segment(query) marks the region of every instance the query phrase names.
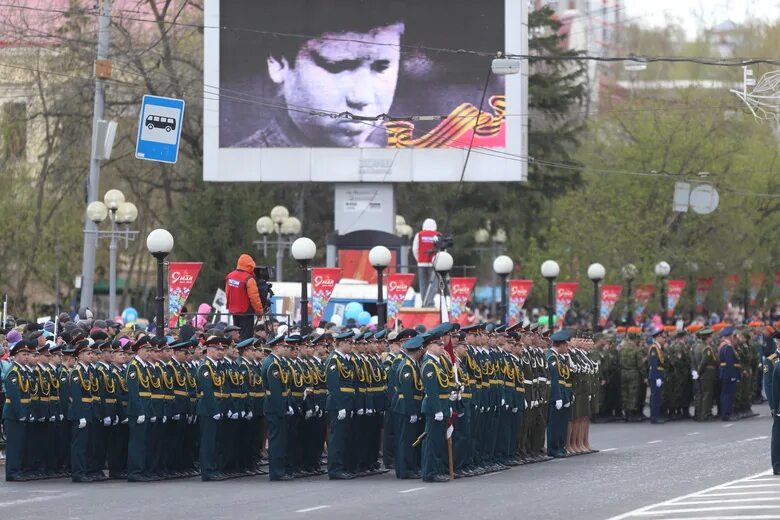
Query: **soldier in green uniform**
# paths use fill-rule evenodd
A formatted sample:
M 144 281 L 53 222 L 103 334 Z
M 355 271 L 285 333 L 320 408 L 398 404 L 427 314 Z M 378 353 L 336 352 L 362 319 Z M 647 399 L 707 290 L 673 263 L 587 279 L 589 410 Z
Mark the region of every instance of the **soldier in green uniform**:
M 772 343 L 775 344 L 775 351 L 764 359 L 762 368 L 764 388 L 764 392 L 767 397 L 773 422 L 772 426 L 771 441 L 771 462 L 774 475 L 780 475 L 780 368 L 780 349 L 778 349 L 776 342 L 777 332 L 772 337 Z
M 384 357 L 383 362 L 383 366 L 387 376 L 386 405 L 385 404 L 386 411 L 384 416 L 382 446 L 383 465 L 385 469 L 394 469 L 395 465 L 395 458 L 396 440 L 398 421 L 398 416 L 393 411 L 394 404 L 397 398 L 397 377 L 398 367 L 403 359 L 400 353 L 400 343 L 404 338 L 400 337 L 405 331 L 399 333 L 392 331 L 387 336 L 388 340 L 389 350 Z M 416 331 L 412 335 L 416 335 Z
M 150 473 L 147 466 L 146 445 L 151 408 L 150 354 L 151 348 L 150 337 L 146 335 L 140 335 L 132 345 L 132 350 L 136 354 L 127 364 L 125 375 L 125 380 L 127 384 L 128 400 L 127 416 L 128 420 L 128 460 L 127 464 L 128 482 L 145 482 L 159 480 L 157 476 Z
M 267 343 L 272 350 L 271 354 L 263 361 L 263 377 L 266 387 L 266 394 L 264 402 L 264 411 L 268 432 L 269 480 L 274 481 L 284 481 L 293 480 L 293 476 L 287 473 L 287 466 L 286 462 L 288 435 L 287 418 L 294 413 L 289 401 L 290 397 L 290 372 L 287 368 L 283 356 L 287 355 L 287 348 L 283 342 L 285 336 L 281 333 Z
M 23 464 L 23 459 L 27 437 L 26 432 L 30 417 L 30 393 L 32 378 L 26 367 L 31 361 L 31 355 L 33 348 L 28 346 L 26 340 L 21 340 L 10 347 L 11 366 L 5 377 L 4 382 L 6 396 L 3 408 L 3 423 L 6 436 L 6 450 L 5 473 L 7 482 L 32 480 Z
M 450 479 L 447 474 L 448 460 L 446 442 L 447 421 L 451 414 L 451 403 L 454 399 L 454 384 L 447 371 L 442 364 L 441 357 L 445 355 L 443 341 L 439 336 L 432 336 L 428 344 L 426 353 L 421 360 L 421 372 L 425 395 L 422 401 L 421 411 L 425 418 L 425 437 L 422 444 L 421 465 L 422 480 L 426 482 L 446 482 Z
M 187 424 L 187 419 L 191 414 L 190 395 L 188 389 L 188 371 L 185 365 L 186 359 L 186 350 L 190 344 L 189 340 L 175 342 L 170 345 L 171 358 L 165 362 L 164 369 L 172 385 L 173 399 L 169 400 L 170 412 L 170 420 L 166 423 L 165 436 L 165 464 L 168 471 L 173 477 L 179 477 L 190 476 L 189 470 L 192 464 L 190 454 L 186 452 Z
M 218 443 L 219 438 L 220 422 L 227 420 L 223 416 L 224 403 L 227 399 L 226 386 L 226 374 L 222 367 L 221 362 L 224 352 L 224 338 L 216 336 L 211 336 L 205 341 L 206 353 L 198 369 L 197 380 L 199 395 L 196 411 L 200 428 L 199 458 L 202 481 L 224 480 L 229 477 L 220 471 L 220 463 L 221 447 Z
M 700 407 L 697 412 L 697 420 L 704 421 L 713 419 L 712 412 L 713 401 L 716 395 L 716 385 L 718 378 L 719 363 L 716 348 L 708 342 L 714 330 L 708 328 L 700 331 L 696 334 L 701 338 L 701 353 L 697 371 L 699 383 L 699 389 L 701 394 L 699 403 Z
M 71 369 L 75 363 L 72 346 L 73 338 L 69 333 L 63 333 L 61 336 L 65 346 L 62 350 L 62 362 L 58 370 L 60 409 L 61 420 L 58 424 L 57 437 L 56 444 L 57 448 L 58 466 L 61 470 L 62 477 L 70 477 L 70 449 L 71 423 L 69 419 L 69 412 L 71 400 L 69 374 Z
M 397 440 L 395 455 L 395 469 L 396 477 L 400 479 L 412 479 L 421 477 L 420 468 L 420 451 L 412 445 L 422 432 L 420 417 L 423 394 L 423 384 L 418 362 L 424 353 L 425 339 L 422 335 L 417 335 L 403 342 L 401 351 L 402 361 L 398 364 L 397 381 L 397 392 L 393 410 L 398 417 Z
M 82 339 L 75 345 L 74 354 L 78 362 L 70 373 L 69 379 L 70 393 L 72 401 L 69 413 L 69 418 L 72 424 L 71 451 L 71 477 L 73 482 L 91 482 L 95 480 L 94 475 L 89 475 L 89 433 L 88 424 L 96 422 L 93 410 L 93 389 L 98 387 L 98 383 L 90 368 L 96 357 L 90 346 L 90 340 Z
M 551 383 L 550 392 L 549 411 L 547 428 L 548 454 L 555 458 L 559 458 L 569 456 L 565 448 L 568 418 L 570 414 L 571 397 L 570 392 L 570 370 L 562 356 L 566 352 L 567 344 L 571 337 L 571 332 L 565 329 L 551 335 L 552 345 L 547 352 L 546 356 L 549 378 Z
M 645 374 L 643 356 L 637 345 L 640 329 L 631 327 L 626 338 L 620 345 L 619 353 L 621 391 L 621 399 L 623 403 L 625 422 L 635 422 L 643 420 L 641 410 L 637 409 L 640 399 L 640 383 Z
M 115 390 L 116 405 L 116 423 L 111 434 L 107 440 L 107 464 L 109 472 L 109 479 L 127 479 L 127 460 L 128 438 L 129 434 L 127 409 L 129 404 L 127 383 L 125 379 L 126 364 L 129 360 L 129 351 L 124 349 L 120 340 L 113 340 L 110 345 L 112 354 L 110 367 L 109 367 L 111 382 Z M 128 346 L 130 346 L 129 340 L 125 340 Z
M 328 443 L 328 475 L 330 480 L 344 480 L 353 479 L 355 475 L 347 471 L 347 441 L 353 413 L 356 393 L 355 389 L 356 381 L 355 369 L 349 358 L 352 351 L 352 345 L 349 340 L 353 335 L 351 331 L 334 336 L 335 348 L 327 360 L 325 366 L 327 391 L 326 409 L 330 425 Z

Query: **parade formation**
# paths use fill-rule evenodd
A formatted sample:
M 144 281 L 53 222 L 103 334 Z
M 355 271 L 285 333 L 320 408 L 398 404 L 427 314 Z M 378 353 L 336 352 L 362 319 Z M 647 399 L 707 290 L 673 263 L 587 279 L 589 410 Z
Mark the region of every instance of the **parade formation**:
M 238 327 L 209 324 L 204 331 L 185 325 L 165 338 L 122 329 L 110 321 L 65 322 L 60 331 L 32 330 L 10 345 L 11 366 L 5 377 L 6 400 L 2 415 L 7 439 L 6 481 L 70 477 L 75 483 L 117 479 L 142 482 L 200 475 L 205 482 L 267 473 L 273 482 L 326 474 L 333 480 L 345 480 L 394 471 L 397 478 L 438 482 L 508 469 L 519 465 L 595 452 L 589 441 L 590 420 L 641 422 L 648 392 L 651 423 L 682 419 L 731 421 L 755 415 L 750 406 L 764 389 L 769 397 L 776 354 L 763 350 L 774 341 L 774 329 L 755 322 L 740 328 L 724 323 L 708 328 L 693 326 L 687 330 L 622 328 L 606 334 L 564 329 L 555 332 L 531 323 L 510 325 L 445 323 L 422 333 L 412 329 L 371 331 L 335 330 L 302 335 L 294 331 L 277 334 L 275 322 L 258 322 L 254 336 L 241 340 Z

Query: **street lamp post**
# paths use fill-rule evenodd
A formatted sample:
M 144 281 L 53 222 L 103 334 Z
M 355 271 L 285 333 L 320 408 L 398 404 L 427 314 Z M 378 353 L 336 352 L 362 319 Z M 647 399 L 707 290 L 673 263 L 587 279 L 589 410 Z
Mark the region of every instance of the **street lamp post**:
M 632 289 L 632 285 L 638 271 L 635 265 L 629 263 L 621 268 L 621 273 L 627 284 L 627 290 L 626 311 L 627 313 L 626 324 L 630 326 L 634 325 L 634 305 Z
M 600 304 L 599 283 L 605 278 L 605 269 L 603 265 L 599 263 L 593 263 L 588 267 L 587 274 L 588 278 L 593 282 L 594 289 L 593 304 L 592 331 L 595 333 L 598 327 L 600 311 Z
M 660 281 L 661 313 L 662 313 L 661 320 L 663 324 L 667 324 L 667 307 L 666 284 L 666 278 L 670 273 L 671 267 L 666 261 L 662 261 L 655 265 L 654 271 Z
M 553 331 L 556 304 L 555 299 L 555 292 L 554 288 L 556 279 L 560 272 L 559 264 L 553 260 L 546 260 L 541 266 L 541 275 L 548 280 L 548 328 Z
M 306 237 L 300 237 L 293 242 L 291 246 L 291 253 L 293 257 L 298 263 L 302 272 L 301 281 L 301 335 L 307 334 L 309 329 L 308 318 L 308 301 L 309 264 L 316 254 L 316 245 L 312 240 Z
M 507 239 L 507 235 L 504 229 L 500 228 L 491 236 L 489 230 L 481 227 L 474 233 L 474 238 L 477 245 L 477 249 L 482 257 L 483 252 L 489 251 L 491 255 L 495 258 L 503 253 L 503 247 Z M 496 315 L 496 299 L 495 294 L 497 282 L 496 277 L 496 271 L 491 272 L 491 295 L 490 299 L 491 305 L 491 315 Z M 486 246 L 490 241 L 490 247 Z
M 290 215 L 286 207 L 282 206 L 275 206 L 271 211 L 269 216 L 264 216 L 259 218 L 256 223 L 256 228 L 263 240 L 253 242 L 258 246 L 263 245 L 263 256 L 267 256 L 267 248 L 270 236 L 275 233 L 276 235 L 276 281 L 280 283 L 283 279 L 283 267 L 284 249 L 292 244 L 292 237 L 298 235 L 301 230 L 301 223 L 299 219 Z
M 371 264 L 377 271 L 377 308 L 378 330 L 384 329 L 386 325 L 387 313 L 386 303 L 383 296 L 383 272 L 390 264 L 392 257 L 390 250 L 384 246 L 374 246 L 369 253 L 369 260 Z
M 433 259 L 433 268 L 437 275 L 439 283 L 439 291 L 440 301 L 439 299 L 440 308 L 439 312 L 440 316 L 440 323 L 444 323 L 444 315 L 446 311 L 446 296 L 447 292 L 446 287 L 450 270 L 451 270 L 454 262 L 452 257 L 447 251 L 441 251 L 437 253 Z
M 493 266 L 493 270 L 501 279 L 501 323 L 508 323 L 508 311 L 507 278 L 514 268 L 514 264 L 511 258 L 506 255 L 500 255 L 494 259 Z
M 118 310 L 116 294 L 117 290 L 117 252 L 119 239 L 124 239 L 126 248 L 130 240 L 134 240 L 139 232 L 127 230 L 127 225 L 135 221 L 138 213 L 135 204 L 126 201 L 123 193 L 115 188 L 106 192 L 103 202 L 95 201 L 89 204 L 87 208 L 87 216 L 89 220 L 95 223 L 96 227 L 108 217 L 111 222 L 111 231 L 85 230 L 87 234 L 94 233 L 99 238 L 110 238 L 109 253 L 109 316 L 112 318 L 118 314 Z M 119 230 L 117 225 L 124 225 L 125 229 Z
M 167 298 L 164 294 L 164 259 L 169 255 L 173 248 L 174 244 L 173 236 L 166 229 L 154 229 L 147 237 L 146 245 L 148 250 L 157 260 L 157 286 L 156 309 L 156 321 L 155 334 L 157 338 L 163 338 L 165 334 L 164 305 Z

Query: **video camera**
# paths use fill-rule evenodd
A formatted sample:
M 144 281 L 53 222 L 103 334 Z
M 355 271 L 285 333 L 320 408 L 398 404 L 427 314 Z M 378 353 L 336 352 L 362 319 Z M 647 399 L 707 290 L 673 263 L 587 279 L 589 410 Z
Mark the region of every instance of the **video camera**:
M 274 294 L 270 280 L 275 277 L 275 268 L 268 266 L 256 266 L 254 269 L 254 276 L 256 281 L 261 302 L 264 309 L 271 309 L 271 298 L 276 294 Z
M 454 235 L 451 233 L 439 233 L 434 243 L 434 248 L 438 251 L 445 251 L 449 248 L 452 248 L 454 245 Z

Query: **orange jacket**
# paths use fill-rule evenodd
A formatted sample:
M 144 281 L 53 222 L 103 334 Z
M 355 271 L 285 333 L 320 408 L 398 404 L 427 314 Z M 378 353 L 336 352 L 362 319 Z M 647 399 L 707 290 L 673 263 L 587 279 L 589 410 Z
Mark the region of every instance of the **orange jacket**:
M 250 277 L 246 282 L 247 295 L 249 299 L 252 308 L 257 316 L 261 316 L 263 313 L 263 307 L 256 282 L 254 277 Z M 254 269 L 256 264 L 250 255 L 246 254 L 241 254 L 237 262 L 236 270 L 244 271 L 253 275 Z M 229 294 L 229 288 L 226 284 L 225 290 L 226 294 Z

